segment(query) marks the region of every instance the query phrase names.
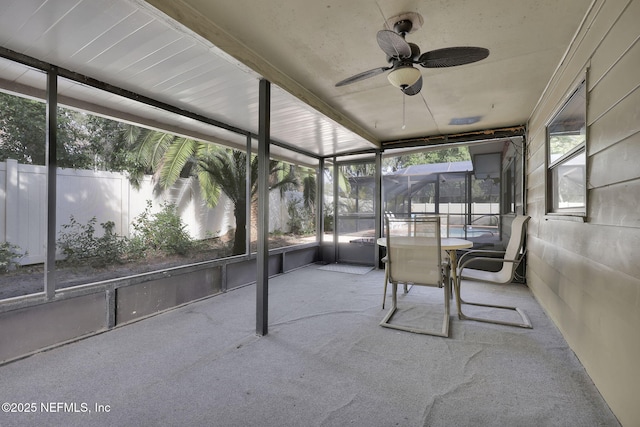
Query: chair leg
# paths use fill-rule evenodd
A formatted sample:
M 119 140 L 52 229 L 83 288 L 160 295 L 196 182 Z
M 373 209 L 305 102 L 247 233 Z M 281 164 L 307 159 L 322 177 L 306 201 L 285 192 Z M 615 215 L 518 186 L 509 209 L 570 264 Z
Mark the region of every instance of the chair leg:
M 444 291 L 445 311 L 443 319 L 443 323 L 441 332 L 432 331 L 394 324 L 389 323 L 391 319 L 397 310 L 397 283 L 392 282 L 392 306 L 389 311 L 380 323 L 381 326 L 394 329 L 415 333 L 431 335 L 445 337 L 449 337 L 450 311 L 450 301 L 449 288 L 445 283 L 444 287 Z
M 450 312 L 451 289 L 450 288 L 449 283 L 444 283 L 444 289 L 445 311 L 443 325 L 442 336 L 449 337 Z
M 383 319 L 381 323 L 382 326 L 388 325 L 388 323 L 390 319 L 393 315 L 397 309 L 397 283 L 392 283 L 392 306 L 387 314 Z M 386 282 L 385 284 L 385 289 L 386 287 Z
M 455 283 L 456 296 L 457 300 L 458 316 L 460 320 L 469 320 L 488 323 L 532 329 L 532 325 L 527 315 L 520 308 L 516 307 L 490 304 L 473 302 L 469 302 L 462 299 L 460 292 L 461 292 L 461 278 L 458 277 L 457 283 Z M 504 321 L 478 317 L 468 316 L 463 313 L 462 308 L 463 304 L 507 310 L 515 311 L 519 314 L 522 321 L 521 323 Z
M 382 305 L 382 309 L 386 308 L 385 307 L 387 289 L 387 285 L 389 281 L 389 276 L 387 266 L 385 263 L 385 271 L 384 288 Z M 409 284 L 404 283 L 404 293 L 406 294 L 408 293 L 410 289 L 408 285 Z
M 382 309 L 386 308 L 385 307 L 386 296 L 387 290 L 387 285 L 389 281 L 389 277 L 387 265 L 385 263 L 385 271 L 384 288 L 382 305 Z

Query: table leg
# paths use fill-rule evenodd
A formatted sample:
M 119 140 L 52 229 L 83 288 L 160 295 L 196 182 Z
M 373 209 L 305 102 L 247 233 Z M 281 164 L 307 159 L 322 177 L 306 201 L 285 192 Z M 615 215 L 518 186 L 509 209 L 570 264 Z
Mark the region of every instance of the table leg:
M 448 251 L 450 259 L 451 265 L 451 272 L 456 300 L 456 305 L 459 317 L 460 317 L 461 309 L 460 286 L 458 279 L 457 272 L 457 251 L 455 250 Z

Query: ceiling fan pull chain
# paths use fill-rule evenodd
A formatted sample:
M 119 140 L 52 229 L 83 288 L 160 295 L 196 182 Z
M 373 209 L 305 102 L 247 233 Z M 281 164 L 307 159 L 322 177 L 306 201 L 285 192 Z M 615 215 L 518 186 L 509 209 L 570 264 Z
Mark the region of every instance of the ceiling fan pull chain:
M 406 128 L 406 124 L 405 119 L 406 118 L 405 111 L 406 96 L 402 92 L 403 106 L 403 121 L 402 128 L 403 130 Z

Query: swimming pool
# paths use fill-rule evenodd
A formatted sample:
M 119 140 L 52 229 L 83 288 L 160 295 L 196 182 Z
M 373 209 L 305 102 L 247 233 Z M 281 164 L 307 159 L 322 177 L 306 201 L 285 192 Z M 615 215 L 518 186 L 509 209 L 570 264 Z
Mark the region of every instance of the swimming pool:
M 465 229 L 461 228 L 451 227 L 449 230 L 449 237 L 458 238 L 470 238 L 484 236 L 492 236 L 496 234 L 497 230 L 493 228 L 472 227 L 468 227 L 465 234 Z

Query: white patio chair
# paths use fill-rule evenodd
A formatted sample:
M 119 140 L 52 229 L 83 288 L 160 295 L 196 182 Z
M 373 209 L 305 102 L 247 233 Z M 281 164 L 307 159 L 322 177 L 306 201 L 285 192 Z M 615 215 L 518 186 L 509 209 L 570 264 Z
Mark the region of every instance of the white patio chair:
M 432 215 L 422 213 L 412 214 L 396 214 L 386 211 L 385 212 L 385 218 L 393 219 L 390 224 L 396 230 L 400 229 L 405 231 L 407 236 L 421 236 L 419 225 L 417 229 L 415 224 L 411 227 L 402 221 L 394 221 L 397 219 L 402 219 L 423 217 L 425 216 L 432 217 Z M 449 214 L 440 214 L 440 228 L 441 238 L 449 237 Z M 389 282 L 389 276 L 387 266 L 388 257 L 384 256 L 381 260 L 385 265 L 385 272 L 383 296 L 382 309 L 385 308 L 386 302 L 387 286 Z M 442 261 L 450 266 L 449 254 L 445 251 L 442 251 Z M 404 294 L 408 293 L 409 289 L 408 285 L 404 283 Z M 451 283 L 449 283 L 451 297 Z M 428 231 L 426 232 L 430 233 L 433 231 Z M 449 279 L 449 275 L 447 275 L 447 279 Z
M 526 228 L 530 216 L 517 216 L 512 223 L 511 237 L 505 251 L 477 250 L 471 250 L 463 254 L 458 261 L 458 266 L 456 292 L 458 315 L 461 320 L 471 320 L 527 328 L 532 328 L 531 322 L 523 311 L 517 307 L 466 301 L 461 297 L 461 285 L 463 279 L 496 284 L 507 284 L 513 281 L 517 267 L 524 257 L 525 252 L 523 247 Z M 522 322 L 511 322 L 487 318 L 467 316 L 462 311 L 462 304 L 516 311 L 520 315 Z M 495 272 L 469 268 L 472 264 L 480 262 L 501 263 L 502 267 L 499 271 Z M 500 257 L 491 257 L 486 255 L 503 255 Z
M 445 274 L 441 258 L 440 229 L 440 217 L 420 217 L 410 218 L 385 218 L 387 246 L 387 259 L 386 268 L 388 279 L 392 284 L 392 306 L 380 324 L 381 326 L 410 332 L 449 337 L 449 286 L 445 286 Z M 444 288 L 444 316 L 441 330 L 437 331 L 391 323 L 391 319 L 398 309 L 397 292 L 398 283 Z M 403 221 L 406 227 L 395 227 L 397 221 Z M 413 235 L 407 236 L 406 229 L 413 230 Z

